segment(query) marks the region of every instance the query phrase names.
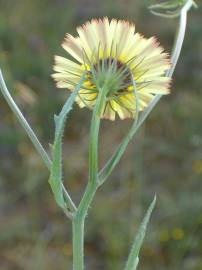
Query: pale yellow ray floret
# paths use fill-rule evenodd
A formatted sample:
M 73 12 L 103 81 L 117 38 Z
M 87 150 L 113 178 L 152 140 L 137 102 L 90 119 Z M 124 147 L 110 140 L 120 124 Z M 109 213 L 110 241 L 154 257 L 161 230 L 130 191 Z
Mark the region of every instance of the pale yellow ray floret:
M 86 107 L 93 109 L 98 94 L 102 87 L 101 83 L 106 76 L 108 83 L 109 89 L 101 117 L 114 120 L 117 113 L 121 119 L 136 117 L 137 110 L 136 106 L 138 101 L 139 110 L 144 110 L 156 94 L 160 94 L 164 95 L 169 93 L 170 79 L 165 76 L 165 72 L 170 68 L 170 63 L 168 55 L 159 44 L 155 37 L 147 39 L 140 34 L 135 32 L 135 26 L 127 21 L 104 18 L 102 19 L 93 19 L 77 28 L 78 35 L 77 37 L 67 34 L 62 46 L 68 53 L 71 56 L 72 60 L 59 56 L 55 56 L 55 63 L 53 68 L 55 72 L 52 76 L 55 80 L 58 88 L 65 88 L 72 91 L 80 79 L 84 71 L 86 72 L 85 80 L 77 96 L 76 101 L 80 107 Z M 135 93 L 134 89 L 133 79 L 137 88 Z M 107 77 L 110 73 L 111 80 Z

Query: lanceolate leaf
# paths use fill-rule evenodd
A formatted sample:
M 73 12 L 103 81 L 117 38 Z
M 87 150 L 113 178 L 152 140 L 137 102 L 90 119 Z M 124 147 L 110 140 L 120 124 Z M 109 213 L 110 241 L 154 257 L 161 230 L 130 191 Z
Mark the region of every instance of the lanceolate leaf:
M 84 73 L 80 81 L 65 103 L 59 115 L 55 115 L 54 119 L 55 121 L 55 136 L 54 143 L 51 148 L 52 148 L 52 152 L 53 160 L 51 165 L 49 183 L 53 192 L 56 202 L 59 206 L 63 209 L 67 207 L 64 199 L 62 185 L 62 138 L 64 130 L 65 125 L 65 121 L 67 117 L 68 114 L 72 108 L 72 106 L 84 80 L 85 75 Z
M 154 208 L 156 201 L 156 196 L 155 196 L 147 211 L 147 212 L 140 226 L 136 236 L 130 253 L 128 259 L 125 269 L 126 270 L 136 270 L 139 260 L 139 252 L 143 242 L 145 235 L 148 223 L 150 219 L 151 214 Z

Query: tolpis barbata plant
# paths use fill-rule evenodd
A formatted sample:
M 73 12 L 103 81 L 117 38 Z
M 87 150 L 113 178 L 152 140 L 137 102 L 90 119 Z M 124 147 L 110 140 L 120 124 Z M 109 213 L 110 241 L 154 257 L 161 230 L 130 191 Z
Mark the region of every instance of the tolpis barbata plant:
M 102 19 L 93 19 L 78 27 L 76 38 L 67 33 L 62 46 L 66 52 L 66 57 L 55 56 L 54 72 L 52 75 L 58 88 L 63 88 L 71 92 L 59 115 L 55 115 L 55 137 L 51 149 L 52 157 L 50 158 L 9 93 L 1 72 L 0 76 L 0 86 L 2 94 L 13 112 L 26 132 L 43 161 L 50 172 L 49 182 L 57 205 L 61 208 L 72 223 L 73 243 L 73 270 L 84 270 L 84 225 L 89 208 L 98 188 L 106 181 L 121 158 L 128 144 L 162 96 L 169 93 L 171 79 L 181 51 L 186 29 L 187 14 L 191 7 L 196 5 L 193 0 L 184 0 L 178 1 L 173 0 L 153 5 L 150 8 L 154 14 L 165 17 L 179 17 L 179 25 L 171 57 L 164 50 L 155 37 L 147 38 L 137 32 L 133 23 L 114 19 L 110 20 L 106 17 Z M 62 140 L 66 119 L 75 102 L 82 108 L 86 107 L 92 111 L 89 141 L 89 176 L 86 188 L 78 206 L 75 205 L 63 183 L 62 166 Z M 103 168 L 99 171 L 98 154 L 98 143 L 100 126 L 102 119 L 114 120 L 118 117 L 122 119 L 131 118 L 132 123 L 131 127 L 111 157 Z M 139 260 L 139 252 L 143 242 L 148 222 L 156 201 L 155 196 L 137 232 L 124 270 L 133 270 L 137 268 Z M 68 56 L 71 56 L 71 61 Z

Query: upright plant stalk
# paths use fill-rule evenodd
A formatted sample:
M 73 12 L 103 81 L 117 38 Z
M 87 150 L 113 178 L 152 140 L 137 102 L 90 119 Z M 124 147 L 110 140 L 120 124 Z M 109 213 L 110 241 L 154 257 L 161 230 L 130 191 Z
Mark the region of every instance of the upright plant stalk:
M 103 104 L 104 104 L 108 88 L 106 83 L 103 88 L 100 89 L 96 103 L 93 112 L 91 123 L 89 141 L 89 180 L 85 191 L 82 199 L 78 207 L 78 209 L 73 219 L 73 224 L 72 222 L 73 230 L 73 270 L 84 270 L 84 226 L 85 220 L 90 204 L 92 201 L 96 191 L 97 187 L 98 163 L 98 139 L 100 123 L 100 115 L 103 108 Z

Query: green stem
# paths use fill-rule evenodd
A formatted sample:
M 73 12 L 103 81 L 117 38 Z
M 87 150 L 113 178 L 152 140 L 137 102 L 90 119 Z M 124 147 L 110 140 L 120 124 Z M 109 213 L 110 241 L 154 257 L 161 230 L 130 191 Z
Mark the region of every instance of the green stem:
M 98 184 L 99 186 L 103 184 L 109 176 L 121 158 L 128 144 L 131 140 L 135 134 L 144 122 L 152 110 L 158 102 L 161 99 L 162 95 L 156 95 L 142 114 L 140 115 L 138 123 L 134 122 L 128 133 L 121 143 L 120 144 L 110 159 L 106 164 L 101 170 L 98 175 L 99 179 Z M 175 42 L 174 47 L 171 58 L 171 67 L 166 74 L 166 76 L 171 77 L 172 77 L 174 71 L 180 55 L 185 35 L 187 19 L 187 14 L 188 10 L 192 7 L 193 3 L 193 1 L 192 0 L 188 0 L 184 6 L 181 10 L 180 15 L 179 27 L 177 33 Z
M 84 269 L 84 220 L 81 220 L 77 218 L 75 218 L 72 223 L 73 243 L 73 270 L 79 270 Z
M 73 270 L 84 270 L 84 228 L 85 220 L 90 205 L 93 199 L 97 189 L 97 184 L 98 162 L 98 139 L 100 124 L 100 115 L 102 111 L 103 105 L 105 101 L 107 91 L 107 87 L 103 87 L 99 92 L 99 93 L 93 112 L 91 123 L 89 142 L 89 179 L 88 184 L 85 191 L 73 220 Z
M 52 161 L 50 159 L 47 153 L 40 142 L 32 129 L 25 118 L 21 112 L 19 108 L 11 96 L 8 90 L 3 77 L 1 70 L 0 71 L 0 89 L 2 93 L 10 108 L 19 121 L 19 122 L 27 134 L 34 146 L 36 150 L 39 154 L 44 162 L 44 163 L 48 169 L 49 170 L 50 170 Z M 76 210 L 76 207 L 73 202 L 69 194 L 63 185 L 63 191 L 68 204 L 71 210 L 74 211 Z
M 3 77 L 1 70 L 0 71 L 0 85 L 1 91 L 10 108 L 19 121 L 19 122 L 26 132 L 36 149 L 39 154 L 44 162 L 44 163 L 48 169 L 50 169 L 51 163 L 51 161 L 47 153 L 41 144 L 33 131 L 21 112 L 19 108 L 11 96 L 8 90 L 4 80 Z
M 96 192 L 96 181 L 95 184 L 89 182 L 86 189 L 79 208 L 76 214 L 73 219 L 72 225 L 73 229 L 73 270 L 83 270 L 84 268 L 84 230 L 85 220 L 90 204 L 92 201 Z

